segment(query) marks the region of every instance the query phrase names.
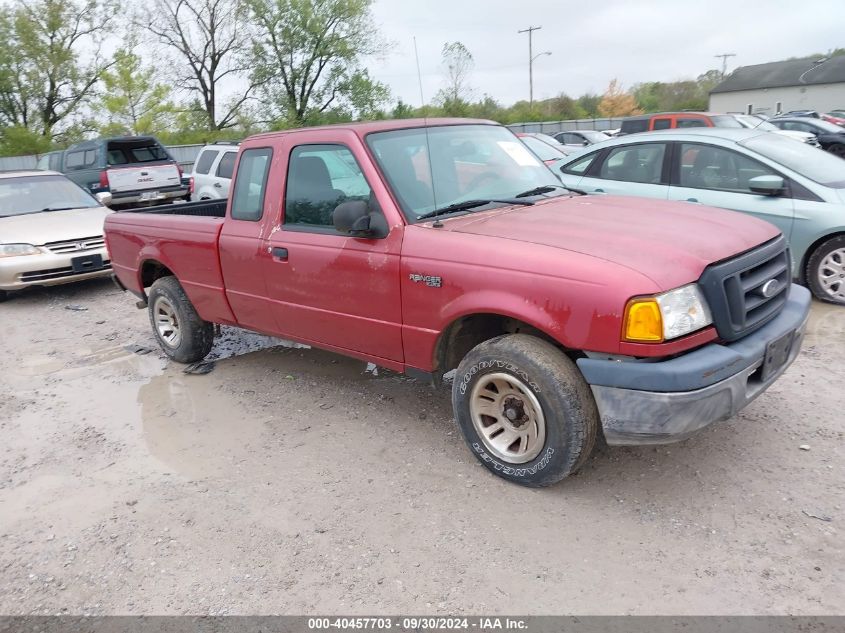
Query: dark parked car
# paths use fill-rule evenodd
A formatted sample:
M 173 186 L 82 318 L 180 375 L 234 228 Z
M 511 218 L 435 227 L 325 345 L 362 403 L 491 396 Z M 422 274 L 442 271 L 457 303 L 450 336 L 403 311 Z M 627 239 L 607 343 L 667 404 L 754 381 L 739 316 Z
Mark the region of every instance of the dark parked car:
M 823 120 L 809 117 L 778 117 L 769 121 L 775 126 L 783 130 L 815 133 L 821 148 L 845 159 L 845 128 Z

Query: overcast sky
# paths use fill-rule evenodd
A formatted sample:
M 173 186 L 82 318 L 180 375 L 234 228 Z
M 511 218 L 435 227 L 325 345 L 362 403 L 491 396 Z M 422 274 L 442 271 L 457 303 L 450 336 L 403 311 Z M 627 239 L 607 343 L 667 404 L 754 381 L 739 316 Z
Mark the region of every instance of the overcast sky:
M 729 71 L 741 65 L 751 65 L 845 47 L 845 0 L 697 0 L 597 0 L 593 2 L 562 0 L 374 0 L 373 15 L 384 36 L 396 44 L 385 59 L 367 64 L 375 77 L 390 86 L 394 97 L 417 106 L 420 101 L 413 42 L 416 35 L 426 102 L 430 101 L 444 81 L 440 50 L 446 41 L 461 41 L 475 57 L 475 67 L 471 80 L 477 98 L 487 93 L 505 105 L 528 98 L 528 36 L 516 32 L 529 26 L 543 26 L 534 33 L 534 53 L 550 51 L 552 55 L 538 58 L 534 65 L 534 99 L 548 98 L 563 92 L 576 97 L 588 91 L 602 93 L 614 76 L 627 87 L 642 81 L 668 81 L 690 78 L 722 65 L 713 55 L 724 53 L 737 53 L 727 61 Z

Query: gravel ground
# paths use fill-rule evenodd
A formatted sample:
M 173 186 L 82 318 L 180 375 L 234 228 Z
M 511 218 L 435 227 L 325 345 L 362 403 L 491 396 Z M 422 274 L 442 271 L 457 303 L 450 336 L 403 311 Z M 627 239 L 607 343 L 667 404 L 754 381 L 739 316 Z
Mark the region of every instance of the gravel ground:
M 0 307 L 0 439 L 0 614 L 530 613 L 535 614 L 842 614 L 845 603 L 845 390 L 845 309 L 816 303 L 804 352 L 779 382 L 740 415 L 680 444 L 661 447 L 601 449 L 578 475 L 546 490 L 524 489 L 498 479 L 478 465 L 462 443 L 451 415 L 449 392 L 339 356 L 229 329 L 215 345 L 216 366 L 208 375 L 188 375 L 158 352 L 146 314 L 104 280 L 22 293 Z

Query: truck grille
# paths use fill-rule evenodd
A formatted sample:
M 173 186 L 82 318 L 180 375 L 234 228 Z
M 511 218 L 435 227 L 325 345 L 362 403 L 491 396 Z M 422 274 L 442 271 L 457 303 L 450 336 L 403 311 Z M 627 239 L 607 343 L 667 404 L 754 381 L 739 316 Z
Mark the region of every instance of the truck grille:
M 94 236 L 70 240 L 46 243 L 45 247 L 55 254 L 65 254 L 101 248 L 105 245 L 104 236 Z
M 704 271 L 699 283 L 711 309 L 714 325 L 722 340 L 732 341 L 740 338 L 762 326 L 778 314 L 787 300 L 791 281 L 791 265 L 786 240 L 782 235 L 763 245 L 734 258 L 710 266 Z

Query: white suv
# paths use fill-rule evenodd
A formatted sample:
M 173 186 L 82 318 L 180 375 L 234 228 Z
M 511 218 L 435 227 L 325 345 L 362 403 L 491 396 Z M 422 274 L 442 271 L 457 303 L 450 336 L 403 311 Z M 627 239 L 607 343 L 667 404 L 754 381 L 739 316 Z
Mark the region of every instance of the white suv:
M 193 189 L 192 200 L 205 200 L 227 198 L 235 162 L 237 155 L 238 143 L 219 142 L 204 147 L 195 161 L 191 175 L 193 179 Z

